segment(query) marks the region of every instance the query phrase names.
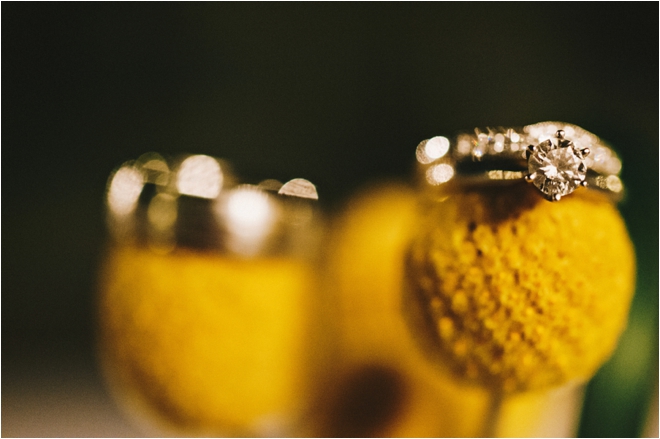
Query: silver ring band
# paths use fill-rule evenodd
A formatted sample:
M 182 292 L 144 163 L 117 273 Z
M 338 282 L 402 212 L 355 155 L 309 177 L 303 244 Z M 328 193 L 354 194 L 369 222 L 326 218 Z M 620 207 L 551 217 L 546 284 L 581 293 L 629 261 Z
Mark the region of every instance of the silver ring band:
M 453 142 L 441 135 L 421 142 L 417 148 L 417 160 L 427 185 L 447 188 L 458 185 L 467 186 L 511 182 L 523 180 L 533 183 L 546 199 L 556 201 L 572 192 L 579 187 L 587 187 L 605 192 L 615 201 L 620 200 L 625 190 L 619 177 L 621 162 L 615 151 L 595 135 L 575 125 L 559 122 L 543 122 L 519 128 L 504 128 L 483 130 L 475 129 L 474 134 L 459 134 Z

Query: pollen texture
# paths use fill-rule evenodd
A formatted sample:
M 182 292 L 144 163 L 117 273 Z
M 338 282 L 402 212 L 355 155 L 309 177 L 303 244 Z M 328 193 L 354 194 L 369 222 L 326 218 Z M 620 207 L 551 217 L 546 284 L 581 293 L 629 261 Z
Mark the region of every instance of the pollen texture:
M 427 204 L 407 259 L 407 288 L 410 298 L 419 305 L 426 349 L 464 379 L 507 392 L 537 390 L 589 379 L 612 352 L 625 325 L 634 289 L 635 260 L 633 248 L 623 221 L 615 205 L 595 191 L 580 190 L 554 203 L 543 200 L 532 186 L 522 184 L 461 192 Z

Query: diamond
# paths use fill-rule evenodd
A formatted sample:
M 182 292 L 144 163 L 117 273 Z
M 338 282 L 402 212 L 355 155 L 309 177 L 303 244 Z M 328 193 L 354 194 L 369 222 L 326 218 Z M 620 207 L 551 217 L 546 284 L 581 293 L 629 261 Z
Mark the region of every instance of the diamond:
M 564 132 L 558 130 L 554 139 L 547 139 L 534 147 L 530 147 L 528 154 L 528 162 L 529 180 L 550 200 L 558 200 L 562 197 L 571 193 L 585 181 L 587 168 L 583 159 L 589 150 L 577 150 L 572 142 L 563 138 Z

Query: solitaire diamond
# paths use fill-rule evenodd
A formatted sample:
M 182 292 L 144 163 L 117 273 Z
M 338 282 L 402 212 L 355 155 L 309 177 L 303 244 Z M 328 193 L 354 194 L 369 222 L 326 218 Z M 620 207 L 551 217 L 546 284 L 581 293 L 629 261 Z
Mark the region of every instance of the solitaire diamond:
M 421 142 L 416 149 L 419 178 L 439 193 L 448 194 L 458 190 L 489 186 L 505 187 L 524 179 L 538 190 L 542 197 L 550 201 L 557 201 L 570 194 L 580 186 L 590 189 L 589 193 L 600 192 L 616 203 L 625 196 L 625 189 L 619 177 L 621 162 L 615 150 L 595 135 L 575 125 L 559 122 L 548 121 L 522 127 L 507 128 L 503 127 L 475 128 L 473 133 L 461 133 L 454 139 L 438 136 Z
M 590 153 L 588 149 L 576 149 L 572 141 L 564 139 L 564 132 L 560 130 L 556 134 L 556 139 L 548 139 L 535 146 L 530 145 L 527 152 L 529 174 L 526 179 L 532 182 L 550 201 L 558 201 L 561 197 L 571 193 L 579 186 L 585 186 L 587 167 L 583 159 Z

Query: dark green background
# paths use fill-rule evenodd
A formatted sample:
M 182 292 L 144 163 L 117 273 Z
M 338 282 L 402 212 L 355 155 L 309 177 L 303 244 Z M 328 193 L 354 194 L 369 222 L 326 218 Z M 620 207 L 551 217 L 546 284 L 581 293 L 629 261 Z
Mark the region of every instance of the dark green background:
M 2 379 L 5 384 L 19 374 L 47 374 L 50 368 L 76 362 L 92 366 L 92 308 L 96 266 L 104 237 L 102 201 L 107 176 L 114 167 L 147 151 L 207 153 L 229 159 L 247 179 L 305 177 L 316 183 L 326 206 L 337 206 L 362 184 L 380 178 L 409 176 L 417 142 L 434 135 L 448 135 L 477 126 L 516 126 L 546 120 L 562 120 L 580 125 L 611 142 L 621 153 L 629 195 L 622 209 L 638 253 L 638 292 L 623 350 L 591 384 L 580 434 L 588 436 L 630 436 L 638 434 L 653 385 L 657 388 L 658 274 L 658 3 L 600 3 L 246 4 L 35 4 L 4 2 L 2 6 Z

